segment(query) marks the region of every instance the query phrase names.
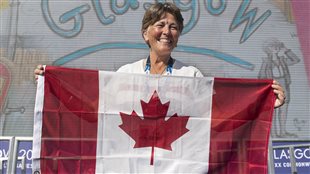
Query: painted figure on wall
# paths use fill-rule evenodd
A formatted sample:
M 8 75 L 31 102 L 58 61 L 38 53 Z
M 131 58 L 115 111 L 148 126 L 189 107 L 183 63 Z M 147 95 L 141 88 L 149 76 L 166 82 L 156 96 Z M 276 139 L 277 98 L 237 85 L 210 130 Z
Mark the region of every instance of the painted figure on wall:
M 281 107 L 275 110 L 273 121 L 272 137 L 277 138 L 292 137 L 296 137 L 296 135 L 288 132 L 286 129 L 286 125 L 288 108 L 290 101 L 290 91 L 291 77 L 289 67 L 301 61 L 292 50 L 286 48 L 284 43 L 274 38 L 272 38 L 264 42 L 263 46 L 263 50 L 267 55 L 267 57 L 262 57 L 263 61 L 260 69 L 258 77 L 261 78 L 271 78 L 277 80 L 281 84 L 282 84 L 286 92 L 286 103 Z

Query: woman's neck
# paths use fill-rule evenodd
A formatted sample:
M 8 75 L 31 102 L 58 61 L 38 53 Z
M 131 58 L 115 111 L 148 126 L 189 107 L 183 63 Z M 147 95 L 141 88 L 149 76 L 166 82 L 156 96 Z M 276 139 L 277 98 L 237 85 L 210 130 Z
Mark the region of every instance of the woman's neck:
M 161 56 L 150 55 L 150 63 L 151 65 L 150 74 L 163 74 L 165 71 L 168 65 L 169 60 L 170 58 L 170 54 L 169 56 L 159 57 Z

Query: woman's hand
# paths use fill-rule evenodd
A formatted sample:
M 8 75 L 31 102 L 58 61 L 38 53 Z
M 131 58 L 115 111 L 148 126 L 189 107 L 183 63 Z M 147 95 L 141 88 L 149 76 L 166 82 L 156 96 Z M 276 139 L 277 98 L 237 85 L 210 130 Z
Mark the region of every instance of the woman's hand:
M 281 106 L 285 103 L 285 98 L 286 98 L 284 89 L 282 87 L 278 82 L 274 80 L 272 86 L 274 92 L 276 96 L 277 97 L 275 102 L 274 107 L 277 108 Z
M 36 69 L 34 70 L 35 80 L 37 81 L 39 75 L 44 75 L 44 69 L 43 65 L 37 65 Z

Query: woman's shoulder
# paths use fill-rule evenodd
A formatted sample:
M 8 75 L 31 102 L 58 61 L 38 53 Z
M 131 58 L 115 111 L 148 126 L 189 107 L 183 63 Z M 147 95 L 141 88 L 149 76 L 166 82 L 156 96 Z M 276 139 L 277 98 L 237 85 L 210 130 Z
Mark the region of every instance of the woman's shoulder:
M 203 75 L 198 68 L 197 68 L 193 66 L 186 65 L 182 62 L 177 60 L 175 60 L 173 67 L 173 73 L 171 74 L 179 76 L 200 77 L 203 77 Z
M 144 64 L 145 59 L 140 59 L 142 60 L 139 60 L 135 62 L 126 64 L 120 67 L 117 71 L 117 72 L 130 73 L 144 73 L 144 68 L 143 70 Z

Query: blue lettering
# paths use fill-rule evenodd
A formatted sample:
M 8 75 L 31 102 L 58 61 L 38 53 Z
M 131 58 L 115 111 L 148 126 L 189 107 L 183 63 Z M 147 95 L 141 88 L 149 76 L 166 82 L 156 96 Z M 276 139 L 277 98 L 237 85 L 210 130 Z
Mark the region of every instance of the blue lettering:
M 242 43 L 246 41 L 263 23 L 271 14 L 271 11 L 269 10 L 265 11 L 255 22 L 254 20 L 256 16 L 257 12 L 257 8 L 255 8 L 247 12 L 246 12 L 251 2 L 251 0 L 243 0 L 242 4 L 240 5 L 230 26 L 229 32 L 231 32 L 235 29 L 240 25 L 245 22 L 247 22 L 247 23 L 244 30 L 240 40 L 239 42 Z
M 129 0 L 124 2 L 123 6 L 119 6 L 117 3 L 117 0 L 111 0 L 111 8 L 114 13 L 118 15 L 121 15 L 127 12 L 130 6 L 133 9 L 137 9 L 139 6 L 139 4 L 137 0 Z
M 193 0 L 186 4 L 181 2 L 180 0 L 175 0 L 174 2 L 177 7 L 181 9 L 179 10 L 186 11 L 187 11 L 191 9 L 191 17 L 188 23 L 184 25 L 184 30 L 183 28 L 182 34 L 185 34 L 192 30 L 197 23 L 198 22 L 199 14 L 199 4 L 198 0 Z
M 97 17 L 99 20 L 103 25 L 107 25 L 113 23 L 115 20 L 115 15 L 110 15 L 107 17 L 106 18 L 101 7 L 101 4 L 99 0 L 92 0 L 93 6 L 94 6 Z
M 64 13 L 59 19 L 59 23 L 65 23 L 74 20 L 74 26 L 70 30 L 61 28 L 57 26 L 50 14 L 48 2 L 50 0 L 42 0 L 41 6 L 45 20 L 52 31 L 63 37 L 70 38 L 76 36 L 81 32 L 83 25 L 83 13 L 89 11 L 90 5 L 86 4 L 82 5 Z M 238 9 L 230 25 L 229 32 L 233 31 L 240 25 L 246 22 L 246 24 L 239 42 L 242 43 L 246 41 L 262 24 L 271 14 L 271 10 L 268 10 L 255 21 L 257 8 L 247 11 L 252 0 L 243 0 Z M 110 0 L 111 5 L 110 7 L 113 13 L 108 15 L 105 14 L 102 7 L 101 0 L 91 0 L 98 19 L 104 25 L 112 24 L 116 19 L 116 15 L 124 15 L 130 8 L 136 10 L 139 6 L 139 2 L 136 0 L 123 0 L 121 4 L 116 0 Z M 148 49 L 145 44 L 135 43 L 121 43 L 104 43 L 83 48 L 62 57 L 55 61 L 53 65 L 61 65 L 70 61 L 101 50 L 115 48 L 142 49 Z M 254 65 L 239 58 L 214 50 L 202 48 L 198 48 L 187 46 L 178 46 L 175 51 L 206 55 L 220 59 L 243 68 L 252 70 L 254 69 Z M 192 30 L 198 22 L 200 13 L 199 8 L 199 1 L 195 0 L 187 1 L 186 3 L 181 0 L 174 0 L 175 5 L 182 11 L 190 11 L 190 19 L 185 25 L 182 34 L 186 34 Z M 212 15 L 216 16 L 221 14 L 225 11 L 227 4 L 227 0 L 204 0 L 206 10 Z M 152 4 L 146 1 L 142 6 L 146 9 Z M 166 0 L 156 0 L 156 2 L 166 2 Z M 285 157 L 284 156 L 283 152 L 279 158 Z
M 217 7 L 214 7 L 213 0 L 207 0 L 207 2 L 206 1 L 206 0 L 205 1 L 206 5 L 207 4 L 206 7 L 207 10 L 210 14 L 215 15 L 219 15 L 223 13 L 226 8 L 226 4 L 227 4 L 226 0 L 219 0 L 221 1 L 217 3 L 220 3 L 219 5 L 217 4 Z
M 65 23 L 69 21 L 70 20 L 74 19 L 74 24 L 73 28 L 69 30 L 63 29 L 56 25 L 50 14 L 48 2 L 50 0 L 42 0 L 41 8 L 42 8 L 43 15 L 50 29 L 57 34 L 63 37 L 69 38 L 73 37 L 77 35 L 81 32 L 83 24 L 83 19 L 82 14 L 86 12 L 90 9 L 90 6 L 88 4 L 82 5 L 71 10 L 63 14 L 59 19 L 60 23 Z

